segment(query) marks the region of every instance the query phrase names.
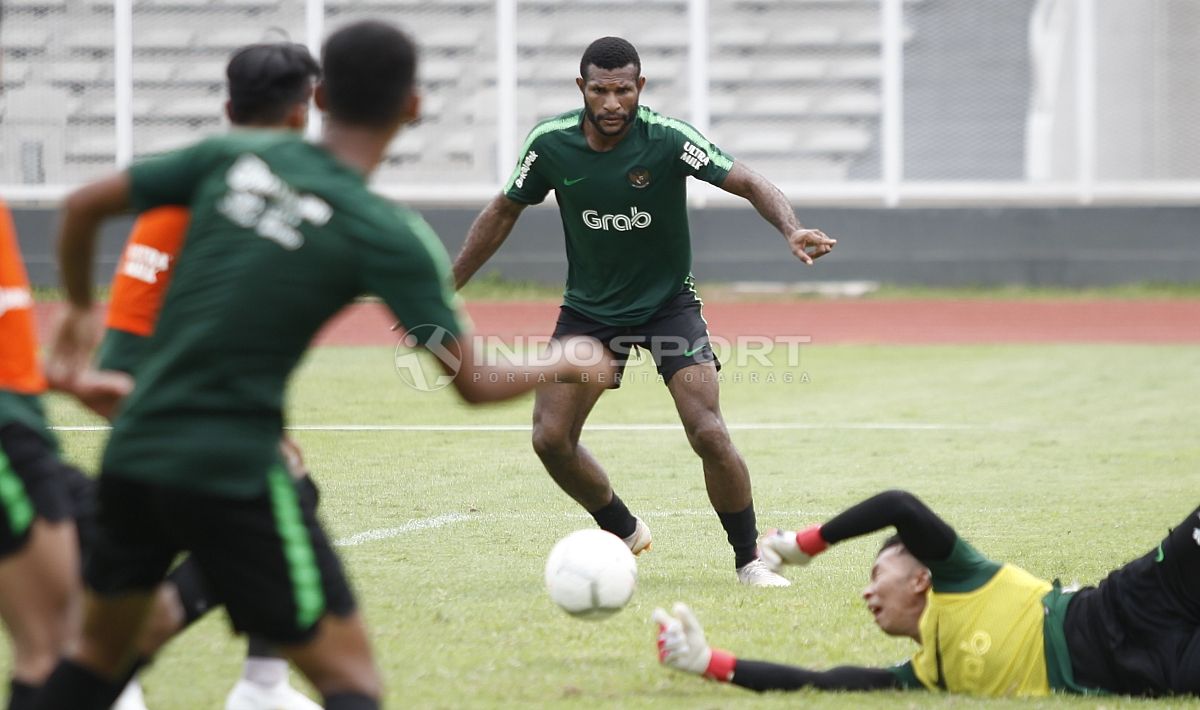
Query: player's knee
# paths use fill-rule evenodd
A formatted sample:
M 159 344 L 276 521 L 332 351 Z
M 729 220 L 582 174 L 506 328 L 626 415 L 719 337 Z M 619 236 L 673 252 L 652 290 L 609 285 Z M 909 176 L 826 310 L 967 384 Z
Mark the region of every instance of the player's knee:
M 702 458 L 719 457 L 725 455 L 732 444 L 726 427 L 717 419 L 687 428 L 687 437 L 694 451 Z
M 570 457 L 573 453 L 575 446 L 569 433 L 563 428 L 547 424 L 535 423 L 532 435 L 532 445 L 538 456 L 543 459 L 557 459 Z

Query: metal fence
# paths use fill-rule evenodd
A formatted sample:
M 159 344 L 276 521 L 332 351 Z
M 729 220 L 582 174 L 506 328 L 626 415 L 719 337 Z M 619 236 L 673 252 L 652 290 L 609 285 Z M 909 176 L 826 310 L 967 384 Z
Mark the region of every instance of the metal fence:
M 423 120 L 396 139 L 374 180 L 381 192 L 418 204 L 474 203 L 490 197 L 507 176 L 523 136 L 536 119 L 580 105 L 575 82 L 579 56 L 590 40 L 610 33 L 626 37 L 639 47 L 647 80 L 643 103 L 695 124 L 718 144 L 780 185 L 795 201 L 867 205 L 982 204 L 1200 203 L 1200 13 L 1194 0 L 522 0 L 5 0 L 0 36 L 0 193 L 11 202 L 54 201 L 72 186 L 144 156 L 224 130 L 224 64 L 234 47 L 285 36 L 317 49 L 326 33 L 355 18 L 378 17 L 406 26 L 422 46 Z M 721 192 L 699 184 L 692 194 L 698 202 L 724 200 Z

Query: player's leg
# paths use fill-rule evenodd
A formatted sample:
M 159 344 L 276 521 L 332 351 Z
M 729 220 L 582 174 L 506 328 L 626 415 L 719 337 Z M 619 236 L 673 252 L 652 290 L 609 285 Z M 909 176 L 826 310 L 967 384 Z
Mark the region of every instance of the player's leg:
M 613 489 L 606 473 L 587 448 L 580 443 L 581 432 L 588 416 L 604 391 L 619 385 L 618 381 L 573 384 L 553 383 L 540 386 L 535 393 L 532 442 L 535 452 L 559 487 L 589 512 L 601 528 L 622 538 L 636 555 L 650 547 L 651 537 L 648 527 L 633 515 Z M 618 379 L 622 373 L 629 349 L 624 347 L 622 355 L 615 355 L 606 345 L 621 334 L 622 329 L 599 323 L 563 306 L 553 335 L 555 339 L 576 335 L 588 335 L 606 344 L 605 355 L 618 364 Z
M 251 499 L 241 499 L 176 492 L 167 501 L 180 528 L 187 529 L 188 545 L 217 596 L 223 600 L 235 629 L 257 635 L 280 647 L 325 697 L 325 708 L 377 707 L 381 685 L 351 591 L 334 552 L 312 509 L 301 506 L 299 493 L 281 464 L 269 471 L 267 491 Z M 205 523 L 218 515 L 223 522 L 219 529 Z
M 164 526 L 154 502 L 153 486 L 102 475 L 98 491 L 99 509 L 94 542 L 85 566 L 84 620 L 80 643 L 57 667 L 39 696 L 35 707 L 47 710 L 70 707 L 85 710 L 109 707 L 125 685 L 138 656 L 137 644 L 143 624 L 151 610 L 157 589 L 177 551 L 171 539 L 170 526 Z
M 39 517 L 31 521 L 24 545 L 17 551 L 0 559 L 0 616 L 9 634 L 13 651 L 9 708 L 15 710 L 29 708 L 36 690 L 42 686 L 68 645 L 78 634 L 80 591 L 78 552 L 74 524 L 70 520 L 53 523 Z
M 739 580 L 753 586 L 787 586 L 787 580 L 769 570 L 757 557 L 757 531 L 749 473 L 745 462 L 731 440 L 719 404 L 719 362 L 712 350 L 700 300 L 691 287 L 683 290 L 637 330 L 650 339 L 650 351 L 673 399 L 690 445 L 701 459 L 708 496 L 732 546 Z
M 43 684 L 64 651 L 78 636 L 82 586 L 79 573 L 79 547 L 66 473 L 72 470 L 58 460 L 51 442 L 39 431 L 14 422 L 0 428 L 0 618 L 8 631 L 13 651 L 9 700 L 9 708 L 28 708 L 37 689 Z
M 1163 582 L 1177 602 L 1182 613 L 1194 628 L 1200 628 L 1200 507 L 1190 512 L 1179 525 L 1174 528 L 1160 544 L 1156 552 L 1156 561 L 1160 569 Z

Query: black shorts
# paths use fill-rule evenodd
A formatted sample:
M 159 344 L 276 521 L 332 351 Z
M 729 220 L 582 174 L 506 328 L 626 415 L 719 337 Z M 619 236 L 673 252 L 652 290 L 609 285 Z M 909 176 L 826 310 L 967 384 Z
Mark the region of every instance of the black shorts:
M 53 523 L 76 518 L 81 545 L 85 546 L 90 542 L 94 519 L 94 484 L 88 477 L 73 467 L 61 461 L 52 443 L 43 434 L 15 421 L 0 428 L 0 558 L 13 554 L 23 548 L 29 536 L 33 520 L 40 517 Z
M 1084 589 L 1074 595 L 1067 608 L 1064 627 L 1076 683 L 1089 688 L 1100 688 L 1116 693 L 1134 695 L 1200 694 L 1200 508 L 1196 509 L 1164 539 L 1158 548 L 1110 573 L 1097 587 Z
M 694 364 L 712 362 L 719 371 L 721 366 L 711 347 L 707 324 L 702 315 L 702 305 L 695 291 L 689 287 L 685 287 L 652 315 L 644 324 L 618 326 L 601 323 L 567 306 L 563 305 L 552 338 L 559 339 L 575 335 L 585 335 L 598 339 L 615 356 L 616 372 L 611 388 L 618 388 L 632 350 L 636 347 L 649 352 L 664 383 L 680 370 Z
M 234 628 L 282 645 L 299 644 L 310 640 L 323 613 L 346 618 L 356 610 L 355 601 L 342 567 L 316 516 L 316 492 L 310 480 L 294 483 L 281 464 L 273 470 L 267 492 L 252 499 L 239 499 L 123 479 L 105 472 L 99 483 L 98 537 L 85 569 L 86 586 L 103 596 L 153 589 L 160 583 L 178 553 L 188 550 L 196 561 L 215 599 L 225 605 Z

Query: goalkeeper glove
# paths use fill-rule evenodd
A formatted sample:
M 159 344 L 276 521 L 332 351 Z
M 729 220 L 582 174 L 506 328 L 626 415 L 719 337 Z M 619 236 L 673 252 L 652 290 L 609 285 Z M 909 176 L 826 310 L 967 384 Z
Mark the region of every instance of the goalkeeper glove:
M 660 663 L 679 670 L 700 675 L 723 682 L 728 682 L 732 679 L 737 659 L 729 652 L 709 647 L 699 622 L 688 606 L 682 603 L 676 603 L 671 615 L 661 608 L 654 609 L 652 619 L 658 626 L 658 646 Z
M 827 548 L 829 544 L 821 537 L 819 525 L 814 525 L 798 532 L 772 529 L 759 539 L 759 551 L 761 559 L 774 571 L 778 572 L 784 564 L 805 565 L 815 556 Z

